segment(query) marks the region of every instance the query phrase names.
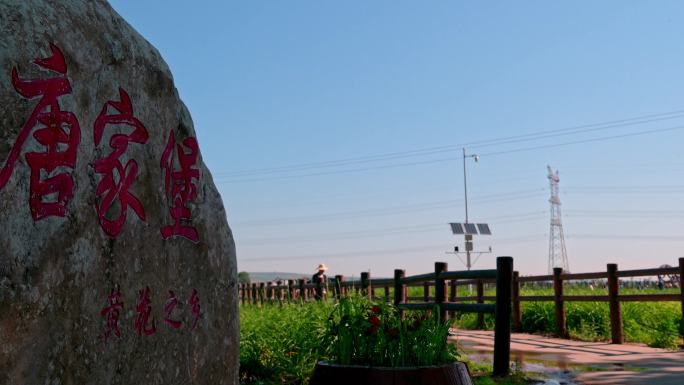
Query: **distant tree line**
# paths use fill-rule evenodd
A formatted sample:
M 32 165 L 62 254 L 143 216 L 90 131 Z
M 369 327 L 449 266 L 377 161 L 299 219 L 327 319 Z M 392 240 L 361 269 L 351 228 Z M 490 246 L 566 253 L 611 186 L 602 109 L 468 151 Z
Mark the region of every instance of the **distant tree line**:
M 251 279 L 249 273 L 244 271 L 238 273 L 238 282 L 241 284 L 251 284 Z

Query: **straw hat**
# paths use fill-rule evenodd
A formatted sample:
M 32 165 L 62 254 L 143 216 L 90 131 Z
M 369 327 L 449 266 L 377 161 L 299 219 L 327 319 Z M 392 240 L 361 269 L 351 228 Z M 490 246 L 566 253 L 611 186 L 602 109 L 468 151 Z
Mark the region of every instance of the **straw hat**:
M 321 270 L 325 271 L 328 270 L 327 266 L 325 264 L 321 263 L 321 265 L 320 263 L 316 269 L 316 271 L 321 271 Z

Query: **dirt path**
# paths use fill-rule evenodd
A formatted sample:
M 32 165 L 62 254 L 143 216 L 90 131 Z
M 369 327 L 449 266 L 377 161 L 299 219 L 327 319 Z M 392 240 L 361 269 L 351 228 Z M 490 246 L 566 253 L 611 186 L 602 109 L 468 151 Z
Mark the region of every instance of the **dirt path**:
M 511 350 L 511 359 L 523 362 L 527 371 L 543 368 L 558 372 L 569 371 L 573 374 L 574 381 L 586 385 L 684 385 L 684 351 L 669 351 L 636 344 L 613 345 L 608 343 L 575 341 L 545 337 L 534 335 L 513 333 L 512 337 Z M 456 330 L 455 337 L 473 359 L 491 359 L 493 348 L 493 331 Z

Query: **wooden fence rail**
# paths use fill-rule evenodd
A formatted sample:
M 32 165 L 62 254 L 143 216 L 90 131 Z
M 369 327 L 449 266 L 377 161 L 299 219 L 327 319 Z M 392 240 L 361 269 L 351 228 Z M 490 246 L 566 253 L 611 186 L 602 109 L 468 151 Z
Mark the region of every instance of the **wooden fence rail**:
M 556 326 L 556 335 L 566 338 L 568 333 L 566 319 L 565 302 L 579 301 L 586 302 L 608 302 L 609 306 L 611 330 L 611 341 L 615 344 L 624 344 L 624 326 L 621 308 L 621 302 L 660 302 L 665 301 L 680 302 L 682 306 L 682 316 L 684 320 L 684 258 L 679 258 L 679 267 L 618 271 L 618 264 L 608 264 L 605 272 L 579 273 L 575 274 L 565 273 L 560 268 L 554 269 L 554 275 L 521 277 L 514 273 L 513 288 L 513 330 L 521 331 L 521 321 L 520 302 L 527 301 L 551 301 L 555 302 Z M 624 295 L 620 294 L 619 278 L 643 277 L 656 276 L 659 275 L 679 275 L 680 294 L 634 294 Z M 598 279 L 607 279 L 607 295 L 564 295 L 563 286 L 565 282 L 576 280 L 595 280 Z M 520 296 L 520 283 L 539 282 L 548 282 L 553 281 L 554 295 L 550 296 Z M 684 326 L 681 332 L 684 337 Z
M 474 312 L 483 317 L 485 313 L 495 314 L 495 339 L 493 369 L 494 375 L 507 375 L 510 369 L 509 360 L 510 352 L 511 314 L 513 271 L 513 257 L 497 257 L 497 269 L 462 271 L 448 271 L 447 262 L 435 262 L 435 272 L 410 276 L 406 276 L 404 270 L 395 270 L 393 279 L 372 279 L 369 272 L 362 272 L 359 281 L 345 281 L 343 276 L 337 275 L 332 285 L 332 295 L 339 300 L 352 291 L 371 298 L 390 300 L 390 288 L 393 288 L 393 301 L 396 307 L 402 311 L 438 309 L 440 319 L 446 320 L 451 312 Z M 256 304 L 279 303 L 286 301 L 306 301 L 310 299 L 325 299 L 328 293 L 328 285 L 321 283 L 308 283 L 301 279 L 296 284 L 290 280 L 285 284 L 281 281 L 274 285 L 263 283 L 247 285 L 239 285 L 239 297 L 243 304 Z M 496 283 L 496 297 L 483 297 L 483 290 L 478 291 L 477 303 L 471 304 L 457 303 L 456 293 L 458 280 L 476 280 L 482 286 L 484 282 Z M 408 286 L 421 285 L 424 289 L 424 295 L 420 297 L 407 297 Z M 493 300 L 496 304 L 485 304 L 484 300 Z M 381 296 L 375 291 L 381 287 L 383 291 Z M 423 301 L 416 303 L 409 300 L 418 300 Z M 434 288 L 434 295 L 431 295 L 431 288 Z
M 520 276 L 517 271 L 511 275 L 510 306 L 512 313 L 512 326 L 514 331 L 522 331 L 522 321 L 521 302 L 554 302 L 556 334 L 561 337 L 568 337 L 565 302 L 605 302 L 609 304 L 612 343 L 619 344 L 624 343 L 624 335 L 621 302 L 659 302 L 663 301 L 680 302 L 682 306 L 682 316 L 684 320 L 684 258 L 680 258 L 678 267 L 650 269 L 627 270 L 619 271 L 617 264 L 608 264 L 605 272 L 575 273 L 567 273 L 558 268 L 552 275 Z M 435 264 L 435 272 L 405 277 L 402 269 L 395 271 L 395 278 L 383 279 L 372 279 L 368 272 L 361 273 L 361 281 L 345 281 L 343 275 L 336 276 L 331 294 L 337 298 L 347 295 L 351 291 L 360 292 L 373 298 L 383 298 L 388 301 L 393 296 L 394 303 L 407 310 L 426 309 L 440 303 L 442 312 L 446 316 L 446 311 L 465 311 L 478 313 L 478 328 L 484 327 L 484 314 L 495 312 L 496 306 L 484 303 L 488 301 L 497 301 L 500 284 L 498 270 L 447 271 L 446 266 Z M 303 280 L 297 282 L 291 280 L 274 286 L 268 286 L 264 283 L 245 285 L 239 285 L 239 293 L 242 303 L 266 303 L 288 301 L 302 301 L 325 298 L 327 294 L 325 285 L 308 283 Z M 658 275 L 679 275 L 680 294 L 620 294 L 620 286 L 619 282 L 621 278 L 648 277 Z M 564 283 L 579 280 L 607 280 L 607 295 L 564 295 Z M 521 284 L 541 282 L 550 283 L 553 290 L 553 295 L 543 295 L 527 296 L 520 294 Z M 476 296 L 457 296 L 459 286 L 472 286 L 476 287 Z M 484 296 L 484 287 L 488 284 L 496 284 L 497 296 Z M 408 286 L 423 288 L 423 296 L 407 296 Z M 381 296 L 375 289 L 384 289 Z M 418 304 L 411 301 L 423 301 Z M 684 337 L 684 321 L 683 326 L 682 334 Z M 447 297 L 447 286 L 450 292 Z M 467 304 L 461 302 L 476 302 Z

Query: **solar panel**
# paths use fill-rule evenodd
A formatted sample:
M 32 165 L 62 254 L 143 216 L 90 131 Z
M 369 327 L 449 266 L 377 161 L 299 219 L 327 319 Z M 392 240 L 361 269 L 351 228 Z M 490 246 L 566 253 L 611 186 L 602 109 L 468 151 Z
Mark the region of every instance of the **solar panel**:
M 466 234 L 475 235 L 477 235 L 478 234 L 477 229 L 475 224 L 471 223 L 466 223 L 464 224 L 465 232 Z
M 483 223 L 479 224 L 477 224 L 477 227 L 479 231 L 480 235 L 491 235 L 491 231 L 488 225 L 489 224 Z
M 450 223 L 451 229 L 453 234 L 464 234 L 464 230 L 462 224 L 460 223 Z

